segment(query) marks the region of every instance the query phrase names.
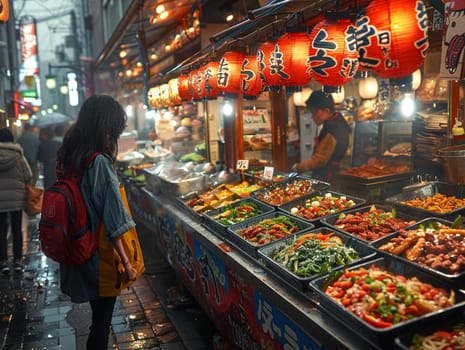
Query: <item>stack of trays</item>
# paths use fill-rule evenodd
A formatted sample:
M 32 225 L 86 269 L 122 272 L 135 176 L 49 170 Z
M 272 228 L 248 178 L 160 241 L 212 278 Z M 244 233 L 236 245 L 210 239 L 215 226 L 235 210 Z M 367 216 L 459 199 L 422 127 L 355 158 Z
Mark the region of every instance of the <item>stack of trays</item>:
M 268 214 L 258 216 L 240 223 L 229 226 L 227 229 L 226 241 L 231 243 L 246 253 L 254 257 L 258 257 L 258 248 L 266 246 L 272 242 L 285 238 L 288 236 L 299 234 L 305 230 L 309 230 L 315 227 L 310 223 L 277 211 L 274 211 Z M 280 225 L 284 225 L 285 229 L 280 229 Z
M 451 228 L 454 223 L 437 217 L 431 217 L 418 222 L 418 223 L 402 231 L 377 241 L 374 246 L 382 256 L 386 256 L 392 259 L 398 259 L 407 264 L 412 264 L 419 268 L 424 270 L 457 286 L 462 286 L 465 281 L 465 256 L 462 252 L 465 245 L 465 228 Z
M 328 228 L 322 227 L 271 243 L 264 247 L 258 249 L 258 253 L 267 268 L 291 286 L 301 292 L 307 292 L 309 289 L 309 282 L 314 279 L 329 272 L 353 265 L 374 257 L 376 253 L 373 248 L 359 240 L 354 239 L 340 232 Z
M 383 237 L 387 237 L 395 233 L 401 229 L 411 226 L 418 221 L 411 216 L 397 211 L 391 207 L 380 205 L 368 205 L 339 213 L 322 218 L 321 222 L 326 225 L 334 229 L 342 232 L 371 244 L 376 242 Z
M 328 275 L 310 281 L 310 288 L 317 293 L 321 307 L 336 319 L 346 325 L 350 325 L 350 329 L 379 347 L 392 347 L 393 339 L 401 334 L 405 334 L 426 325 L 439 324 L 459 315 L 463 315 L 465 308 L 465 291 L 456 287 L 413 265 L 404 263 L 396 259 L 387 259 L 382 257 L 374 260 L 370 260 L 358 265 L 349 267 L 344 271 L 339 271 L 341 276 L 332 276 Z M 352 297 L 345 303 L 346 295 L 354 296 L 362 291 L 376 290 L 380 288 L 384 290 L 383 297 L 390 287 L 389 293 L 390 297 L 389 312 L 383 311 L 383 299 L 378 299 L 376 303 L 371 303 L 362 295 L 363 303 Z M 389 315 L 400 318 L 400 322 L 386 321 Z M 382 311 L 386 316 L 378 317 Z M 391 304 L 395 299 L 397 304 Z M 372 295 L 365 292 L 366 296 Z M 433 289 L 437 293 L 432 294 Z M 413 309 L 408 307 L 414 305 Z
M 318 226 L 316 222 L 327 216 L 356 208 L 366 203 L 366 201 L 362 199 L 331 191 L 322 191 L 305 196 L 279 206 L 278 209 L 288 214 L 313 223 Z
M 203 214 L 204 218 L 203 224 L 214 233 L 222 237 L 226 236 L 228 227 L 235 224 L 248 220 L 256 216 L 263 215 L 273 212 L 274 208 L 253 198 L 245 198 L 236 202 L 208 211 Z

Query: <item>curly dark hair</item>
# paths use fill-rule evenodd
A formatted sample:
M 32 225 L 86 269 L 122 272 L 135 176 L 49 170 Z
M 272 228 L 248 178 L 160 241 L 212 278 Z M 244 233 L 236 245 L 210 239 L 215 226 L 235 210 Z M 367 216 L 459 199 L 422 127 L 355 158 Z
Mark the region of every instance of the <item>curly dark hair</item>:
M 64 137 L 62 146 L 58 149 L 57 160 L 61 168 L 65 174 L 78 174 L 86 168 L 86 163 L 90 156 L 96 152 L 102 152 L 115 161 L 118 150 L 117 141 L 124 130 L 126 126 L 127 117 L 125 112 L 121 105 L 109 95 L 95 95 L 88 98 L 83 104 L 80 110 L 77 121 L 69 128 Z
M 0 129 L 0 142 L 4 142 L 8 143 L 10 142 L 14 142 L 14 137 L 12 131 L 8 128 L 4 128 Z

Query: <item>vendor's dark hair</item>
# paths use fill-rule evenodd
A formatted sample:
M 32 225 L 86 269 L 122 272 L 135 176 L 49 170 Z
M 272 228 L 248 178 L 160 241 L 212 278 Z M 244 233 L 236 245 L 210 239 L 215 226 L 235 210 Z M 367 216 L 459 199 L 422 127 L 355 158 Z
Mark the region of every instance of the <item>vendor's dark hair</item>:
M 14 142 L 14 137 L 12 131 L 8 128 L 3 128 L 1 129 L 0 130 L 0 142 Z
M 334 106 L 334 102 L 331 94 L 326 93 L 320 90 L 318 90 L 313 92 L 307 100 L 306 103 L 307 108 L 316 109 L 322 109 L 329 108 L 331 112 L 334 112 L 335 108 Z
M 95 95 L 88 98 L 83 104 L 80 110 L 77 121 L 69 128 L 64 137 L 62 145 L 58 151 L 57 155 L 57 159 L 62 169 L 66 173 L 72 172 L 77 173 L 86 168 L 86 163 L 90 156 L 96 152 L 100 152 L 105 154 L 115 160 L 118 151 L 117 144 L 117 140 L 124 130 L 126 126 L 127 117 L 125 112 L 121 105 L 114 99 L 110 96 L 104 95 Z

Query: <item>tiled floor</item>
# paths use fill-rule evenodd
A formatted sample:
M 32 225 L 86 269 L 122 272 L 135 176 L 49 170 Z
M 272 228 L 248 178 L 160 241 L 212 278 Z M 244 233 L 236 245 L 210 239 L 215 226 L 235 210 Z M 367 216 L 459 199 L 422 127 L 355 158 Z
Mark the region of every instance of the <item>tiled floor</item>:
M 25 256 L 26 269 L 24 273 L 15 273 L 11 271 L 9 275 L 0 275 L 0 349 L 11 350 L 32 350 L 41 349 L 84 350 L 89 326 L 90 313 L 88 304 L 73 304 L 60 291 L 58 283 L 58 267 L 56 263 L 48 259 L 41 253 L 37 235 L 34 229 L 37 221 L 25 219 Z M 172 291 L 177 289 L 173 276 L 174 272 L 163 263 L 156 273 L 146 274 L 118 298 L 113 317 L 109 349 L 159 349 L 180 350 L 184 349 L 203 350 L 210 349 L 212 337 L 215 331 L 194 301 L 187 296 L 187 304 L 183 295 L 182 308 L 172 296 L 179 294 Z

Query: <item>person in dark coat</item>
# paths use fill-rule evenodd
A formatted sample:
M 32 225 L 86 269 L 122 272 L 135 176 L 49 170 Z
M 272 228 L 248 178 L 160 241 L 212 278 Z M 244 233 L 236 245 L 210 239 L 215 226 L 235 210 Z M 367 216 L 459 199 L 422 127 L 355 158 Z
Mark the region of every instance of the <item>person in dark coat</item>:
M 61 124 L 52 129 L 51 127 L 45 128 L 42 131 L 43 139 L 40 144 L 38 149 L 37 156 L 37 160 L 42 164 L 42 168 L 44 185 L 44 189 L 47 189 L 55 183 L 57 179 L 56 174 L 56 170 L 57 152 L 61 145 L 63 140 L 63 136 L 66 130 L 66 126 Z
M 347 122 L 340 113 L 335 111 L 334 102 L 332 96 L 322 91 L 315 91 L 310 96 L 306 102 L 307 107 L 311 113 L 313 119 L 317 125 L 324 125 L 318 135 L 313 156 L 309 159 L 300 162 L 293 165 L 292 170 L 300 172 L 312 171 L 312 177 L 324 181 L 331 181 L 334 175 L 339 169 L 341 160 L 343 159 L 347 151 L 349 144 L 351 129 Z
M 23 251 L 22 216 L 22 211 L 26 210 L 27 200 L 25 185 L 32 181 L 32 173 L 20 145 L 14 142 L 13 134 L 9 128 L 4 128 L 0 130 L 0 238 L 0 269 L 3 274 L 8 274 L 10 270 L 8 259 L 8 229 L 10 224 L 13 246 L 13 266 L 15 272 L 22 272 L 24 268 L 22 261 Z

